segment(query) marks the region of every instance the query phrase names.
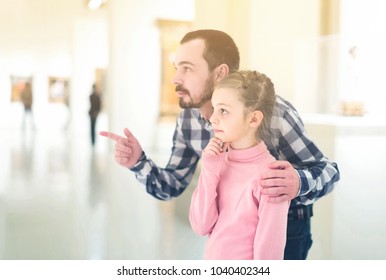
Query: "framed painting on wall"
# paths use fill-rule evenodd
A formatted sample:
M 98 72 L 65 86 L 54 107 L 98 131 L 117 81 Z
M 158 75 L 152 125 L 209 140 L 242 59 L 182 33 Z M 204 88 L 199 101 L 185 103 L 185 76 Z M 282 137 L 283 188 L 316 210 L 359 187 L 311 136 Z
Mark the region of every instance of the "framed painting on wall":
M 186 21 L 164 20 L 160 19 L 156 22 L 160 32 L 161 63 L 161 80 L 160 115 L 160 121 L 169 120 L 175 120 L 175 118 L 181 110 L 178 98 L 175 92 L 175 85 L 171 82 L 175 74 L 174 59 L 175 52 L 181 39 L 191 28 L 192 22 Z
M 21 102 L 22 100 L 22 96 L 23 92 L 27 91 L 27 90 L 31 92 L 32 95 L 32 77 L 22 76 L 11 76 L 11 102 Z
M 48 91 L 49 98 L 49 102 L 52 103 L 63 103 L 67 105 L 69 105 L 69 79 L 64 77 L 49 77 L 48 80 L 48 85 L 49 93 Z
M 106 80 L 107 78 L 106 73 L 106 69 L 102 68 L 98 68 L 96 69 L 95 70 L 95 84 L 97 88 L 97 89 L 101 95 L 102 98 L 103 93 L 106 92 Z

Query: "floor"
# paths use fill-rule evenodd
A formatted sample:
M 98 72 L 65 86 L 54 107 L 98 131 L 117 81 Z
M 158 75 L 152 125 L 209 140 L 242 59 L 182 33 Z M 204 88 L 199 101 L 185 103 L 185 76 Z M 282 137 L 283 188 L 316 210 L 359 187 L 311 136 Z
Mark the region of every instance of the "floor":
M 188 209 L 193 187 L 188 188 L 184 194 L 177 199 L 167 202 L 157 200 L 147 194 L 143 186 L 135 179 L 134 174 L 115 163 L 112 153 L 112 144 L 107 140 L 98 138 L 95 148 L 91 146 L 88 133 L 72 132 L 68 129 L 34 129 L 29 126 L 23 129 L 18 127 L 0 129 L 0 260 L 44 260 L 48 259 L 61 260 L 73 259 L 78 260 L 98 259 L 109 260 L 189 260 L 202 259 L 205 239 L 192 232 L 188 219 Z M 318 201 L 315 206 L 312 224 L 313 244 L 307 259 L 373 259 L 386 260 L 386 230 L 386 205 L 384 201 L 386 190 L 383 177 L 384 169 L 383 160 L 386 156 L 386 124 L 380 128 L 361 129 L 361 133 L 345 131 L 333 138 L 333 131 L 325 131 L 319 126 L 308 129 L 325 151 L 334 154 L 340 168 L 342 178 L 332 194 Z M 161 166 L 166 163 L 171 147 L 157 148 L 145 151 Z M 156 136 L 158 143 L 170 143 L 170 131 Z M 322 142 L 324 136 L 329 141 Z
M 193 233 L 186 217 L 190 194 L 186 193 L 181 199 L 170 202 L 158 201 L 147 194 L 142 186 L 137 182 L 132 173 L 114 163 L 110 148 L 99 139 L 94 149 L 90 144 L 88 137 L 70 137 L 71 133 L 65 130 L 54 130 L 12 129 L 0 131 L 0 159 L 1 163 L 0 174 L 0 259 L 14 260 L 23 259 L 137 259 L 141 260 L 152 259 L 201 259 L 205 240 Z

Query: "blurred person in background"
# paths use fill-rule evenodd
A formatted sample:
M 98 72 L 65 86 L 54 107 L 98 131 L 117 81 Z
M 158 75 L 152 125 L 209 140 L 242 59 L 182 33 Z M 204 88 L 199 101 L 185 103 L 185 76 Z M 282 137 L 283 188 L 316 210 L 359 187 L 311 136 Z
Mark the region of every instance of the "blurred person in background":
M 21 93 L 20 97 L 24 107 L 24 112 L 22 125 L 23 129 L 26 128 L 26 120 L 29 115 L 31 122 L 31 127 L 34 128 L 34 123 L 32 111 L 33 98 L 32 91 L 32 87 L 30 82 L 26 82 L 21 92 Z
M 96 126 L 97 118 L 101 109 L 101 99 L 100 94 L 95 83 L 92 86 L 92 91 L 89 98 L 90 100 L 90 107 L 89 112 L 91 128 L 90 130 L 91 132 L 91 142 L 94 147 L 96 140 L 96 129 L 95 131 Z

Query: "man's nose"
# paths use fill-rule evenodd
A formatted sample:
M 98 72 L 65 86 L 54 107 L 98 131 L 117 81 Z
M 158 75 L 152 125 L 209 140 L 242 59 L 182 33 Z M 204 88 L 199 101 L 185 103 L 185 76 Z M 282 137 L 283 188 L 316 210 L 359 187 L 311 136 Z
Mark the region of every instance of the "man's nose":
M 176 72 L 172 80 L 172 83 L 176 85 L 181 84 L 182 84 L 182 81 L 177 71 Z

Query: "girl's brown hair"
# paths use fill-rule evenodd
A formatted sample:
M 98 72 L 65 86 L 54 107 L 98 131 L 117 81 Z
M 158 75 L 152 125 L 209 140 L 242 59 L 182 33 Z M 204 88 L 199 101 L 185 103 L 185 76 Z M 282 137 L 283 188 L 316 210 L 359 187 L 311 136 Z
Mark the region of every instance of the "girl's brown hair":
M 229 88 L 236 89 L 239 93 L 239 99 L 244 105 L 246 110 L 246 114 L 257 110 L 263 112 L 263 119 L 257 131 L 257 137 L 258 139 L 269 136 L 270 132 L 269 128 L 275 103 L 275 92 L 273 83 L 266 75 L 255 71 L 244 70 L 240 71 L 235 71 L 224 77 L 216 87 L 217 88 Z

